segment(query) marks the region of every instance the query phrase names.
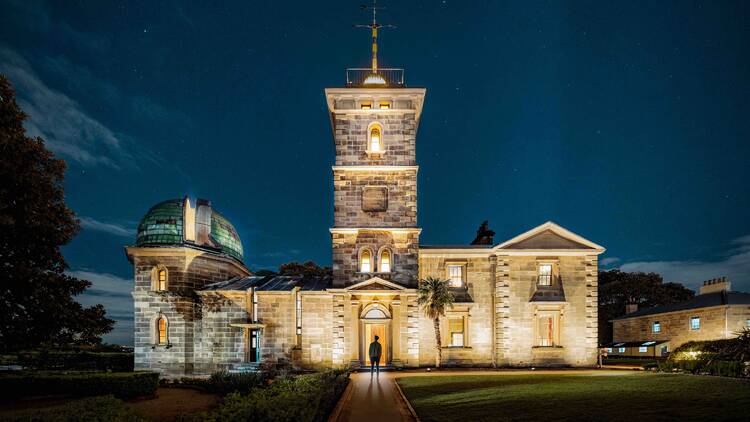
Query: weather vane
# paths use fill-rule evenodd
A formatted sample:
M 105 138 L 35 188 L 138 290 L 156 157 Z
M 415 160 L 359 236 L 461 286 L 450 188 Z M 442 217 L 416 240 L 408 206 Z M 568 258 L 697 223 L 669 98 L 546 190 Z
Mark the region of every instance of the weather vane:
M 372 6 L 362 5 L 360 7 L 362 11 L 371 10 L 372 12 L 372 24 L 353 25 L 358 28 L 367 28 L 371 29 L 372 37 L 372 72 L 377 73 L 378 66 L 377 57 L 377 39 L 378 29 L 383 28 L 397 28 L 393 25 L 382 25 L 377 23 L 376 16 L 378 10 L 385 10 L 386 8 L 377 6 L 377 0 L 373 0 Z

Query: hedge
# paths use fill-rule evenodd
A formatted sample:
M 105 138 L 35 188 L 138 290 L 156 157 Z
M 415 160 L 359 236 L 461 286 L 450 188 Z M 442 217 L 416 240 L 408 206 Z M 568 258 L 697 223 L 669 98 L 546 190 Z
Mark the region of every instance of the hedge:
M 330 370 L 321 373 L 278 379 L 267 387 L 254 389 L 248 394 L 233 393 L 227 396 L 223 405 L 217 410 L 213 412 L 195 416 L 191 420 L 214 421 L 238 421 L 251 420 L 255 422 L 277 421 L 310 422 L 325 421 L 337 403 L 349 381 L 349 372 L 340 370 Z
M 0 390 L 5 393 L 0 396 L 0 400 L 11 400 L 17 397 L 28 396 L 53 395 L 61 395 L 79 397 L 111 394 L 119 398 L 126 399 L 138 397 L 153 397 L 156 392 L 159 377 L 158 373 L 142 372 L 108 373 L 61 373 L 39 372 L 22 372 L 0 376 Z
M 133 371 L 134 367 L 134 357 L 133 353 L 121 352 L 100 352 L 78 351 L 35 351 L 31 352 L 19 352 L 12 361 L 6 356 L 6 364 L 17 364 L 27 368 L 42 370 L 53 370 L 57 369 L 76 370 L 94 370 L 120 372 L 126 372 Z
M 15 413 L 11 416 L 4 416 L 2 420 L 25 422 L 67 421 L 106 422 L 112 421 L 119 422 L 140 422 L 144 420 L 125 407 L 123 402 L 110 395 L 108 396 L 86 398 L 69 402 L 63 405 L 42 409 L 32 409 Z
M 732 377 L 741 377 L 746 376 L 746 367 L 742 362 L 734 361 L 712 360 L 713 361 L 701 360 L 681 360 L 677 361 L 673 361 L 659 362 L 658 367 L 659 371 L 666 372 L 673 372 L 677 371 L 686 372 L 694 374 L 701 374 Z

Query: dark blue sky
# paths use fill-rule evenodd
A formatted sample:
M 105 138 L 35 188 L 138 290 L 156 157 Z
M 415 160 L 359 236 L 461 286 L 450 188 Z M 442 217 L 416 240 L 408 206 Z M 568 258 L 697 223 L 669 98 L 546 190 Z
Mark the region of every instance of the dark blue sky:
M 469 243 L 478 224 L 486 218 L 502 241 L 550 219 L 608 248 L 602 262 L 608 267 L 656 271 L 694 288 L 700 280 L 728 274 L 737 290 L 750 290 L 750 106 L 750 3 L 744 1 L 534 2 L 389 1 L 381 21 L 398 25 L 398 29 L 381 33 L 380 65 L 406 68 L 407 85 L 427 87 L 427 98 L 417 138 L 419 165 L 419 216 L 423 244 Z M 0 5 L 0 72 L 9 76 L 30 119 L 26 127 L 70 163 L 66 181 L 67 201 L 82 219 L 84 230 L 64 251 L 73 272 L 95 282 L 84 302 L 103 302 L 120 323 L 108 340 L 127 343 L 132 333 L 131 270 L 122 247 L 133 242 L 136 223 L 152 203 L 189 194 L 209 199 L 240 231 L 249 268 L 273 267 L 293 259 L 330 264 L 332 136 L 322 89 L 344 84 L 344 69 L 368 64 L 369 34 L 350 25 L 369 20 L 354 1 L 296 2 L 222 2 L 216 7 L 197 2 L 95 1 L 53 2 L 1 0 Z

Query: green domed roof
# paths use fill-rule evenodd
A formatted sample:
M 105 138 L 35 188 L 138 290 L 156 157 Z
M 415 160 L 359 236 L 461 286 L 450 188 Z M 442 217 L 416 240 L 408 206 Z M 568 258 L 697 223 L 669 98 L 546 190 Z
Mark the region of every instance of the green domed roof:
M 184 237 L 184 199 L 171 199 L 157 204 L 150 208 L 139 223 L 136 240 L 136 246 L 178 245 L 189 244 Z M 243 262 L 243 247 L 239 236 L 235 228 L 223 215 L 212 209 L 211 214 L 211 230 L 210 237 L 222 252 Z

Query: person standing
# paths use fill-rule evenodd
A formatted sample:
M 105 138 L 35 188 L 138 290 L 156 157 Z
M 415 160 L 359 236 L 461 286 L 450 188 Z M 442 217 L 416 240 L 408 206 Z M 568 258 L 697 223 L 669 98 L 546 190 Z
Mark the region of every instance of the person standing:
M 382 346 L 378 341 L 380 337 L 376 335 L 373 342 L 369 346 L 369 353 L 371 368 L 371 377 L 373 373 L 377 371 L 379 377 L 379 363 L 382 353 Z

